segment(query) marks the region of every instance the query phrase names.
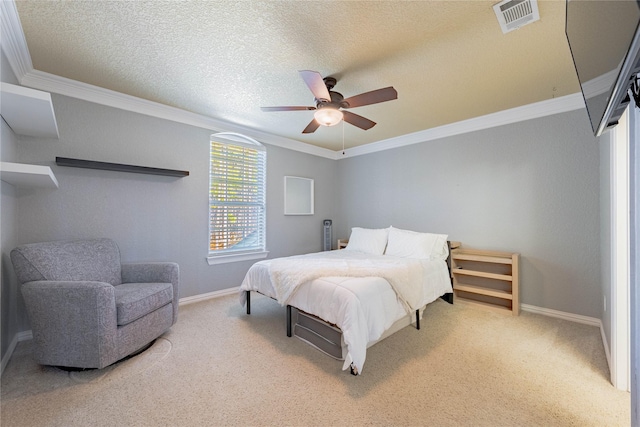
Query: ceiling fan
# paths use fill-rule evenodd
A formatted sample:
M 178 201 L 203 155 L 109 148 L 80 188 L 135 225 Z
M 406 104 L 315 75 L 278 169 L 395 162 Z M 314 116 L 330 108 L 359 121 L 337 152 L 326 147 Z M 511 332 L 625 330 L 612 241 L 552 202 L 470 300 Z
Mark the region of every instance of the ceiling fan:
M 317 71 L 301 70 L 299 74 L 314 95 L 316 106 L 290 106 L 260 107 L 264 112 L 285 111 L 315 110 L 314 118 L 301 133 L 314 133 L 320 125 L 327 126 L 332 126 L 337 124 L 342 120 L 364 130 L 372 128 L 376 123 L 364 117 L 345 110 L 351 108 L 374 104 L 397 99 L 397 92 L 392 86 L 356 95 L 345 99 L 342 94 L 332 91 L 337 81 L 334 77 L 327 77 L 323 78 Z

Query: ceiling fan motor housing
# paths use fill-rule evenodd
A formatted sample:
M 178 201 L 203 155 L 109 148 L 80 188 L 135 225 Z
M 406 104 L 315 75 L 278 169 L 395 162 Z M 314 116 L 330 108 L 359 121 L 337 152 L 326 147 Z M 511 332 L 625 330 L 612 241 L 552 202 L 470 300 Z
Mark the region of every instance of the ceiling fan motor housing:
M 337 81 L 337 79 L 333 77 L 330 76 L 328 77 L 323 78 L 323 80 L 326 86 L 329 91 L 336 85 Z
M 316 99 L 316 107 L 319 108 L 329 107 L 338 109 L 342 107 L 348 107 L 348 105 L 344 105 L 343 101 L 344 99 L 343 95 L 340 93 L 332 91 L 328 91 L 332 100 L 328 102 L 326 101 L 320 101 Z

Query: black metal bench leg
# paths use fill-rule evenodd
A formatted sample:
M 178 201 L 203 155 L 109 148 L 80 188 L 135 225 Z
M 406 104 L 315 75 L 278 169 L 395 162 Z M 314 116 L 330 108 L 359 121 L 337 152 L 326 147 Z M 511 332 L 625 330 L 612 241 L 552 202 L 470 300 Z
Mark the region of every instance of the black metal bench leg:
M 419 331 L 420 329 L 420 323 L 419 310 L 420 309 L 416 310 L 416 327 Z
M 286 320 L 287 336 L 290 337 L 292 336 L 292 323 L 291 325 L 292 320 L 291 305 L 287 305 L 286 308 Z
M 246 314 L 249 315 L 251 314 L 250 301 L 250 292 L 248 289 L 246 292 Z

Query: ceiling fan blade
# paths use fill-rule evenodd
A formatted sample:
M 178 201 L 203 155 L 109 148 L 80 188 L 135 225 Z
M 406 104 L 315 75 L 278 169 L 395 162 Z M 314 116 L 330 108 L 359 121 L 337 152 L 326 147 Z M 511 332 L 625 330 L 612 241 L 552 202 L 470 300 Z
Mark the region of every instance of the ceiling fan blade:
M 397 92 L 392 86 L 364 93 L 347 98 L 342 101 L 348 105 L 343 105 L 343 108 L 351 108 L 373 104 L 397 99 Z
M 315 110 L 316 108 L 317 107 L 307 106 L 276 106 L 272 107 L 260 107 L 263 112 L 285 111 L 294 111 L 311 110 Z
M 313 71 L 307 70 L 303 70 L 298 72 L 309 88 L 313 94 L 315 98 L 319 101 L 331 101 L 331 97 L 324 81 L 320 73 Z
M 348 111 L 342 111 L 343 115 L 343 120 L 351 124 L 364 130 L 367 130 L 371 128 L 376 125 L 376 123 L 362 116 L 353 113 Z
M 320 125 L 315 119 L 311 121 L 303 131 L 302 133 L 305 134 L 312 133 L 316 131 L 319 127 Z

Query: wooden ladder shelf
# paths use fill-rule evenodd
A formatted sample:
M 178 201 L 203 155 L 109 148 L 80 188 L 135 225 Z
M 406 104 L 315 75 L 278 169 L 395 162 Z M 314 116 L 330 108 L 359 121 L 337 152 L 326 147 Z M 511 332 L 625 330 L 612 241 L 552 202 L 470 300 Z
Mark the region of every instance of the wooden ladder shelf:
M 486 306 L 509 311 L 514 315 L 519 315 L 519 254 L 515 253 L 461 248 L 452 250 L 452 271 L 454 279 L 454 289 L 456 297 Z

